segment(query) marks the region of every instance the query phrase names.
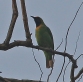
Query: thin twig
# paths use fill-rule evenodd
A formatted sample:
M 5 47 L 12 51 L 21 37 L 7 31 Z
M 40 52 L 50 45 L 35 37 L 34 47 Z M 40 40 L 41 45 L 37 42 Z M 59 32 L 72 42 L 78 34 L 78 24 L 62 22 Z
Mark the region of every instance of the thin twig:
M 38 65 L 41 72 L 40 81 L 41 81 L 43 73 L 43 72 L 39 63 L 35 57 L 34 52 L 32 47 L 33 56 L 35 61 Z
M 52 73 L 53 69 L 54 68 L 52 68 L 48 76 L 47 81 L 48 82 L 49 82 L 49 79 Z
M 55 63 L 54 59 L 55 55 L 53 55 L 53 66 L 48 76 L 47 81 L 48 82 L 49 82 L 49 79 L 53 71 L 54 67 L 54 61 Z
M 64 60 L 61 70 L 57 79 L 56 82 L 58 82 L 59 79 L 62 73 L 65 63 L 65 58 L 64 56 Z
M 66 71 L 67 66 L 69 65 L 71 61 L 69 61 L 64 70 L 64 74 L 63 74 L 63 82 L 64 82 L 64 75 L 65 75 L 65 71 Z M 76 59 L 76 62 L 78 58 L 80 58 L 83 54 L 82 54 Z M 76 80 L 77 77 L 78 76 L 74 77 L 75 79 Z M 83 69 L 82 69 L 83 70 Z M 81 72 L 80 73 L 81 73 Z M 81 75 L 81 74 L 80 74 Z
M 80 35 L 80 31 L 76 42 L 76 46 L 74 54 L 75 55 L 77 48 L 77 44 L 79 40 Z M 64 78 L 66 69 L 71 61 L 69 61 L 64 70 L 63 78 L 63 82 L 64 82 Z M 80 56 L 76 59 L 77 60 Z
M 78 82 L 82 79 L 83 75 L 83 73 L 80 78 L 79 78 L 77 82 Z
M 60 44 L 56 49 L 56 50 L 62 45 L 63 39 L 62 37 L 62 40 Z
M 74 77 L 75 80 L 79 78 L 83 73 L 83 68 L 81 68 L 77 75 Z
M 53 71 L 53 68 L 52 68 L 48 76 L 47 81 L 48 82 L 51 75 Z M 60 44 L 56 49 L 57 50 L 61 45 L 63 41 L 63 38 Z M 53 55 L 53 61 L 55 56 L 56 55 Z M 53 64 L 55 62 L 54 60 Z M 54 66 L 53 65 L 53 67 L 54 67 Z
M 82 2 L 75 15 L 69 27 L 68 28 L 65 40 L 65 48 L 64 52 L 66 52 L 67 43 L 67 39 L 70 28 L 72 25 L 77 16 L 78 13 L 83 3 L 83 2 Z
M 80 35 L 80 31 L 76 42 L 76 46 L 74 54 L 75 55 L 77 48 L 77 44 L 79 40 Z
M 83 54 L 82 54 L 79 56 L 78 57 L 76 60 L 78 60 L 82 55 L 83 57 Z
M 53 68 L 52 68 L 48 76 L 47 81 L 48 82 L 53 70 Z M 61 45 L 63 41 L 63 38 L 60 44 L 56 49 L 57 50 Z M 53 55 L 53 59 L 54 61 L 54 56 L 56 55 Z
M 17 7 L 16 0 L 12 0 L 12 6 L 13 12 L 11 21 L 8 32 L 6 38 L 4 42 L 7 46 L 8 45 L 12 36 L 13 31 L 16 21 L 16 20 L 18 16 L 18 11 Z
M 80 9 L 83 3 L 83 2 L 82 2 L 75 15 L 74 18 L 71 23 L 67 31 L 66 37 L 65 41 L 66 39 L 65 48 L 64 52 L 66 52 L 67 43 L 67 39 L 70 28 L 72 25 Z M 79 39 L 80 34 L 80 32 L 77 40 L 76 45 L 76 46 L 74 54 L 76 53 L 77 47 L 77 43 Z M 69 62 L 65 68 L 63 78 L 63 82 L 64 80 L 65 71 L 70 62 L 69 60 Z
M 7 46 L 3 45 L 5 44 L 0 44 L 0 50 L 4 50 L 5 51 L 14 47 L 20 46 L 32 48 L 40 50 L 42 50 L 50 52 L 54 54 L 56 54 L 60 55 L 64 57 L 68 57 L 68 60 L 69 58 L 72 62 L 73 64 L 74 62 L 75 68 L 79 67 L 77 66 L 77 62 L 75 62 L 75 60 L 71 54 L 67 53 L 61 52 L 47 48 L 42 47 L 33 45 L 32 44 L 31 46 L 29 41 L 15 41 L 11 43 Z
M 65 74 L 65 72 L 68 66 L 71 61 L 69 61 L 64 70 L 63 78 L 63 82 L 65 82 L 64 78 Z

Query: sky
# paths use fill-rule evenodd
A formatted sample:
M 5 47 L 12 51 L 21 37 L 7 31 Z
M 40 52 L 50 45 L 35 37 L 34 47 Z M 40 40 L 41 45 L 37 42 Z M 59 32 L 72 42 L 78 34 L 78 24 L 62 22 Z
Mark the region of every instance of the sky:
M 35 37 L 35 23 L 33 19 L 29 16 L 40 16 L 44 21 L 46 25 L 50 28 L 53 35 L 55 49 L 58 47 L 62 40 L 63 37 L 63 42 L 59 49 L 57 50 L 63 52 L 65 48 L 65 39 L 67 31 L 67 30 L 75 15 L 79 7 L 83 0 L 25 0 L 29 26 L 30 32 L 32 34 L 31 38 L 34 45 L 38 45 L 37 44 Z M 0 51 L 0 71 L 2 72 L 0 75 L 0 76 L 8 78 L 25 79 L 35 80 L 39 80 L 41 75 L 41 72 L 39 68 L 37 63 L 35 61 L 33 55 L 32 48 L 20 47 L 13 47 L 15 48 L 5 51 Z M 83 36 L 82 38 L 83 32 L 83 4 L 81 8 L 82 9 L 80 9 L 76 18 L 70 29 L 68 37 L 67 53 L 72 54 L 70 55 L 74 54 L 74 53 L 76 46 L 76 42 L 80 31 L 80 36 L 77 45 L 77 51 L 74 57 L 75 59 L 81 54 L 83 54 Z M 3 43 L 4 39 L 5 40 L 10 23 L 12 15 L 12 0 L 0 0 L 0 43 Z M 12 42 L 15 40 L 26 40 L 24 28 L 23 24 L 22 17 L 21 7 L 20 0 L 17 0 L 17 4 L 19 15 L 16 22 L 12 37 L 10 42 Z M 43 72 L 42 81 L 46 81 L 51 69 L 47 69 L 45 64 L 45 58 L 44 54 L 41 50 L 33 49 L 34 53 L 35 56 L 40 65 Z M 56 55 L 55 57 L 55 61 L 54 68 L 52 75 L 50 77 L 49 82 L 55 82 L 60 72 L 63 62 L 63 56 Z M 65 82 L 70 82 L 70 77 L 71 63 L 70 63 L 66 71 L 65 80 Z M 80 57 L 77 62 L 78 67 L 75 71 L 75 75 L 77 74 L 79 70 L 83 67 L 82 63 L 83 61 L 83 57 Z M 59 80 L 59 82 L 62 82 L 63 78 L 63 72 Z M 69 60 L 68 59 L 68 58 L 66 58 L 65 67 Z M 82 82 L 83 78 L 79 81 Z

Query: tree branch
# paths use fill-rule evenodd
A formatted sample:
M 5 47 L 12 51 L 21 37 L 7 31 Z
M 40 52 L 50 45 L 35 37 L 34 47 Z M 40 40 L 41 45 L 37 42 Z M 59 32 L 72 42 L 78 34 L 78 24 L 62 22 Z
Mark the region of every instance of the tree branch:
M 67 30 L 67 32 L 65 40 L 65 48 L 64 52 L 66 52 L 67 42 L 67 40 L 70 28 L 75 20 L 80 9 L 83 3 L 83 2 L 82 2 L 77 11 L 72 21 Z
M 21 79 L 23 80 L 21 80 L 10 78 L 6 78 L 0 77 L 0 82 L 45 82 L 43 81 L 30 80 L 26 79 L 28 80 Z
M 19 0 L 21 1 L 21 5 L 23 18 L 24 27 L 26 35 L 26 39 L 31 41 L 32 44 L 31 35 L 29 29 L 28 20 L 26 10 L 25 4 L 25 0 Z
M 40 65 L 35 56 L 33 49 L 32 48 L 33 56 L 35 61 L 38 65 L 41 72 L 40 81 L 41 81 L 43 73 L 43 72 Z
M 62 73 L 65 63 L 65 58 L 64 56 L 64 61 L 60 72 L 56 81 L 57 82 L 58 82 L 59 79 Z M 64 80 L 63 79 L 63 81 L 64 81 Z
M 66 57 L 68 57 L 74 65 L 74 68 L 77 68 L 78 67 L 77 64 L 76 60 L 73 58 L 73 56 L 67 53 L 61 52 L 47 48 L 42 48 L 44 47 L 37 46 L 30 44 L 32 42 L 28 40 L 29 41 L 23 41 L 17 40 L 19 41 L 15 41 L 11 43 L 7 46 L 6 47 L 3 43 L 1 44 L 0 45 L 0 50 L 4 50 L 4 51 L 12 48 L 17 46 L 21 46 L 33 48 L 40 50 L 42 50 L 50 52 L 54 54 L 56 54 Z
M 72 63 L 71 69 L 71 73 L 70 76 L 71 82 L 75 82 L 74 76 L 74 72 L 75 68 L 74 69 L 74 64 Z
M 13 31 L 17 17 L 18 17 L 18 11 L 17 7 L 16 0 L 12 0 L 12 6 L 13 12 L 11 21 L 8 32 L 6 38 L 4 42 L 7 46 L 8 45 L 12 36 Z
M 74 78 L 75 80 L 79 78 L 82 73 L 83 75 L 83 67 L 79 72 Z

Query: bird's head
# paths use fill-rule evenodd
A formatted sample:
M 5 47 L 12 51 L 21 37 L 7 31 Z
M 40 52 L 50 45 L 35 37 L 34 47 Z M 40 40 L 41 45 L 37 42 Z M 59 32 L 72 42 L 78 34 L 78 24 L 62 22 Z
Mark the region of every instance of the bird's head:
M 44 23 L 42 19 L 41 18 L 37 16 L 38 17 L 31 16 L 34 20 L 36 24 L 36 28 L 37 27 L 42 24 Z

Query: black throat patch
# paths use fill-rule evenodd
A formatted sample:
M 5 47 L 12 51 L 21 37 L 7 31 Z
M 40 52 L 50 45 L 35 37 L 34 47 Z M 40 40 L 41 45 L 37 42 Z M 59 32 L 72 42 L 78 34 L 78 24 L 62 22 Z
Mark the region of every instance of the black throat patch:
M 36 24 L 36 28 L 37 27 L 41 24 L 41 19 L 38 17 L 34 17 L 34 20 Z

